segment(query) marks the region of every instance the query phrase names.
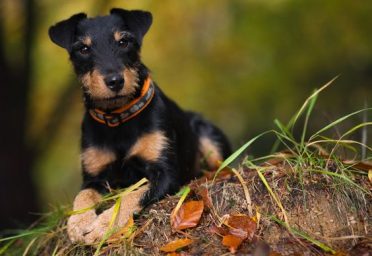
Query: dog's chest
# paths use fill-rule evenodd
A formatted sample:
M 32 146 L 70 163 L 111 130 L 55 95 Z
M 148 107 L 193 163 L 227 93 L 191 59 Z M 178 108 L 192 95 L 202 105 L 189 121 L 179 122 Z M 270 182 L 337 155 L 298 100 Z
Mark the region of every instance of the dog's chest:
M 157 131 L 149 132 L 139 137 L 129 149 L 125 155 L 125 159 L 129 159 L 134 156 L 142 159 L 146 161 L 157 162 L 161 156 L 163 150 L 167 148 L 169 142 L 164 132 L 159 130 Z
M 115 165 L 116 169 L 125 167 L 126 163 L 131 159 L 135 157 L 148 162 L 155 162 L 159 161 L 163 153 L 169 146 L 169 141 L 164 132 L 159 130 L 147 132 L 136 138 L 132 138 L 127 140 L 116 141 L 116 143 L 112 143 L 100 146 L 101 145 L 91 146 L 84 149 L 81 156 L 82 164 L 84 168 L 84 171 L 93 176 L 96 176 L 104 171 L 109 166 Z

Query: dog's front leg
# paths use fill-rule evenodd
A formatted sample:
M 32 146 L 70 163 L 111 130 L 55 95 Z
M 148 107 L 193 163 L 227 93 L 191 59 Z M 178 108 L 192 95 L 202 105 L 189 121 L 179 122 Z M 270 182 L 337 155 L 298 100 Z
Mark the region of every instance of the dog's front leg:
M 144 197 L 149 191 L 149 186 L 145 185 L 134 191 L 121 197 L 121 201 L 119 210 L 116 216 L 114 212 L 115 210 L 115 205 L 101 213 L 95 220 L 92 224 L 91 228 L 91 232 L 85 235 L 84 242 L 88 244 L 92 244 L 100 241 L 104 236 L 108 232 L 114 232 L 125 225 L 134 212 L 139 212 L 143 207 L 141 202 Z M 109 225 L 112 223 L 112 226 Z
M 101 196 L 95 189 L 89 188 L 90 189 L 85 189 L 79 192 L 79 194 L 75 197 L 73 205 L 73 211 L 75 212 L 68 220 L 67 225 L 67 229 L 69 237 L 72 242 L 85 242 L 84 235 L 89 232 L 92 225 L 97 216 L 95 210 L 94 206 L 101 200 Z
M 141 169 L 149 175 L 145 176 L 150 180 L 150 184 L 139 188 L 139 189 L 126 195 L 122 196 L 119 211 L 112 226 L 110 228 L 110 224 L 115 216 L 114 215 L 114 206 L 113 206 L 99 215 L 92 226 L 92 231 L 84 237 L 85 243 L 90 244 L 97 242 L 102 239 L 104 235 L 108 232 L 117 230 L 125 225 L 130 217 L 136 212 L 140 212 L 147 205 L 161 199 L 167 195 L 175 193 L 179 187 L 178 182 L 168 173 L 164 172 L 175 169 L 166 168 L 164 164 L 162 165 L 143 164 Z
M 116 156 L 114 152 L 104 148 L 89 146 L 91 147 L 84 147 L 81 157 L 83 172 L 83 188 L 75 198 L 73 205 L 73 209 L 76 213 L 70 217 L 67 224 L 67 228 L 69 237 L 72 242 L 86 242 L 86 235 L 90 233 L 94 227 L 94 221 L 96 220 L 97 216 L 94 206 L 101 201 L 101 195 L 97 190 L 97 188 L 101 192 L 105 190 L 104 181 L 99 177 L 100 173 L 108 169 L 115 160 Z

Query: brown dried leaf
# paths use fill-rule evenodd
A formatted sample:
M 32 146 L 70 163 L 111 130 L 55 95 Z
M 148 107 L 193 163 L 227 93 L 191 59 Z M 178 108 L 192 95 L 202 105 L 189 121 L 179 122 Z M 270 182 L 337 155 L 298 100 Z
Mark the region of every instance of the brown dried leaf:
M 257 225 L 255 221 L 251 218 L 245 215 L 231 215 L 226 222 L 226 224 L 229 228 L 229 233 L 240 238 L 244 240 L 247 239 L 251 239 L 253 236 L 256 230 Z
M 177 250 L 187 246 L 193 243 L 193 240 L 192 240 L 188 238 L 184 238 L 182 239 L 178 239 L 170 242 L 160 248 L 161 251 L 166 252 L 174 252 Z
M 168 253 L 165 255 L 170 256 L 180 256 L 181 254 L 174 252 L 170 252 L 172 253 Z
M 221 170 L 218 174 L 216 178 L 216 180 L 224 180 L 228 179 L 232 177 L 232 173 L 229 167 L 225 167 L 225 168 Z M 215 177 L 216 172 L 214 171 L 204 172 L 204 177 L 208 180 L 213 180 Z
M 171 225 L 173 229 L 178 230 L 182 230 L 188 228 L 197 226 L 201 217 L 202 213 L 203 213 L 204 205 L 203 201 L 189 201 L 182 205 L 179 209 L 177 213 L 171 215 Z
M 224 236 L 228 234 L 229 234 L 229 230 L 225 227 L 219 227 L 215 225 L 211 225 L 213 226 L 209 227 L 209 232 L 215 234 L 219 235 L 220 236 Z
M 209 195 L 208 190 L 205 186 L 200 186 L 194 189 L 195 193 L 201 197 L 205 206 L 210 209 L 214 207 L 213 206 L 211 198 Z
M 236 253 L 237 250 L 240 245 L 243 241 L 241 238 L 233 235 L 227 235 L 223 237 L 222 244 L 227 247 L 229 247 L 230 252 L 232 253 Z
M 275 251 L 271 251 L 269 254 L 269 256 L 281 256 L 283 255 Z
M 178 252 L 170 252 L 172 253 L 167 253 L 166 256 L 190 256 L 190 255 L 184 252 L 176 253 Z
M 343 163 L 345 164 L 352 165 L 353 168 L 368 172 L 370 170 L 372 170 L 372 163 L 370 162 L 365 161 L 361 162 L 359 162 L 351 160 L 344 160 Z

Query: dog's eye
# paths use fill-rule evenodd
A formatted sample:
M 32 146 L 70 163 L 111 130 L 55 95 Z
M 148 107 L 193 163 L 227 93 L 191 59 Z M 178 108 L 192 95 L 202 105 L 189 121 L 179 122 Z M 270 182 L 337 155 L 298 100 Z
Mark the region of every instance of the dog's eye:
M 119 46 L 123 48 L 127 48 L 129 44 L 129 42 L 127 40 L 123 39 L 122 39 L 118 41 Z
M 79 50 L 79 51 L 82 55 L 86 55 L 90 52 L 90 48 L 87 46 L 86 45 L 82 46 Z

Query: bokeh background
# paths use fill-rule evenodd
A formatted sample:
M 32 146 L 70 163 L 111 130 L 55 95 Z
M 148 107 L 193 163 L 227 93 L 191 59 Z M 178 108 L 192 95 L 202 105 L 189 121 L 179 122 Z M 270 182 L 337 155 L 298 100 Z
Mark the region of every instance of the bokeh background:
M 55 205 L 70 203 L 80 184 L 79 149 L 80 125 L 83 109 L 79 86 L 72 71 L 66 52 L 50 42 L 47 32 L 49 26 L 78 12 L 85 11 L 90 16 L 107 14 L 110 8 L 146 9 L 153 13 L 154 24 L 145 38 L 142 53 L 143 62 L 152 70 L 152 75 L 164 91 L 184 108 L 196 110 L 219 125 L 228 135 L 235 148 L 255 135 L 273 127 L 273 118 L 286 122 L 301 105 L 307 96 L 337 75 L 341 75 L 334 84 L 321 95 L 310 125 L 311 130 L 346 113 L 371 105 L 372 93 L 372 1 L 315 0 L 309 1 L 285 0 L 206 0 L 160 1 L 138 0 L 0 0 L 0 6 L 0 181 L 0 228 L 9 228 L 25 224 L 36 215 L 28 214 L 46 211 Z M 265 138 L 250 149 L 251 154 L 266 153 L 272 144 L 272 138 Z M 360 116 L 351 121 L 358 122 L 362 120 Z

